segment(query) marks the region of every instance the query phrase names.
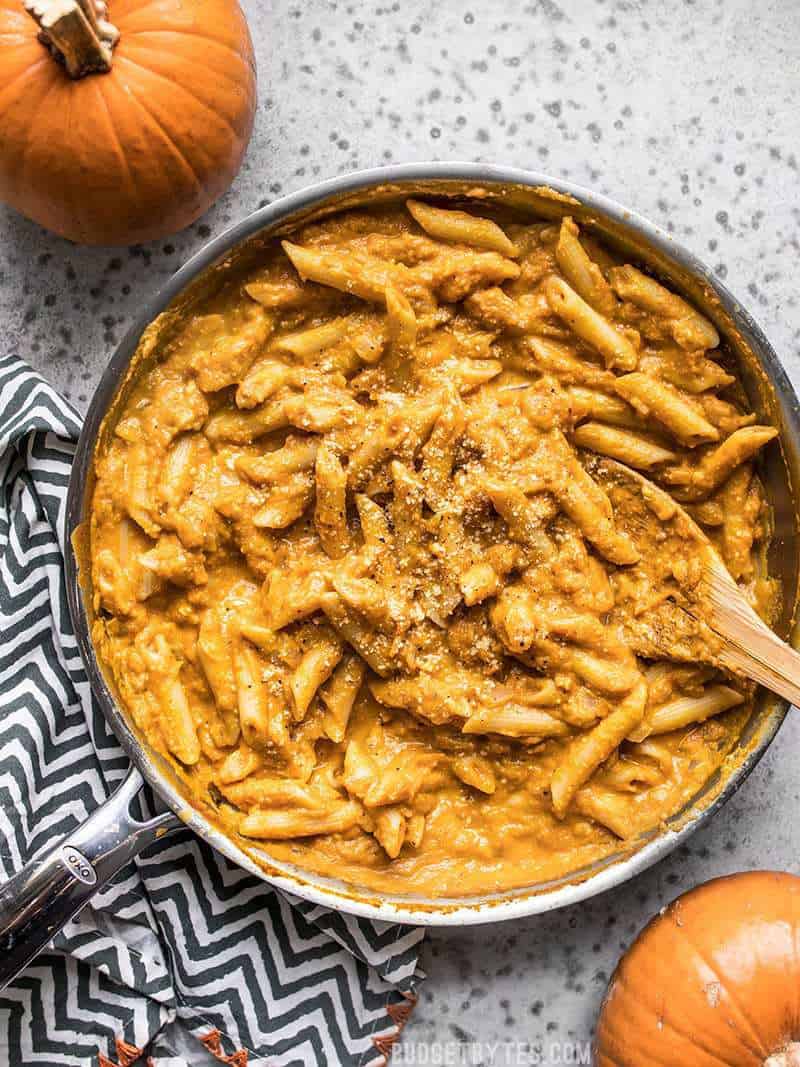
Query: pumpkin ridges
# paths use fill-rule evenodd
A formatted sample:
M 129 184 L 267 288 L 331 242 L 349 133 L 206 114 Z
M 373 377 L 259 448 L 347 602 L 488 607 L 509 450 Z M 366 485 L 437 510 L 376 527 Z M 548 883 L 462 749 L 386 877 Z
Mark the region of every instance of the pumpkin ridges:
M 717 971 L 708 962 L 693 943 L 686 935 L 685 925 L 679 913 L 679 901 L 670 906 L 659 920 L 662 938 L 669 936 L 682 943 L 683 951 L 689 950 L 686 955 L 699 962 L 703 967 L 694 966 L 693 975 L 699 987 L 705 980 L 700 973 L 712 975 L 718 980 Z M 708 1043 L 704 1041 L 704 1035 L 698 1034 L 690 1028 L 688 1032 L 676 1025 L 675 1021 L 671 1019 L 671 1027 L 689 1041 L 699 1045 L 707 1054 L 725 1064 L 730 1062 L 724 1052 L 709 1048 Z M 676 945 L 672 953 L 665 953 L 664 967 L 669 971 L 673 962 L 679 960 L 688 972 L 686 965 L 689 961 L 681 957 L 681 951 Z M 726 1007 L 730 1010 L 731 1007 L 739 1011 L 738 1006 L 728 994 L 726 987 L 722 987 L 727 997 Z M 746 1041 L 747 1052 L 754 1056 L 752 1067 L 760 1067 L 760 1060 Z M 741 1028 L 736 1026 L 735 1035 L 741 1042 Z M 668 989 L 670 974 L 665 975 L 665 985 Z M 741 1063 L 734 1061 L 731 1067 L 742 1067 Z M 730 1025 L 735 1021 L 731 1018 Z
M 146 114 L 149 120 L 156 128 L 161 138 L 170 148 L 175 158 L 179 160 L 183 167 L 191 176 L 193 183 L 200 190 L 204 190 L 204 183 L 191 163 L 163 125 L 144 103 L 128 81 L 126 88 L 142 111 Z M 119 59 L 125 62 L 125 57 L 120 56 Z
M 223 48 L 228 52 L 241 59 L 240 53 L 230 44 L 218 38 L 199 33 L 195 30 L 188 29 L 164 28 L 130 29 L 126 29 L 126 39 L 128 43 L 138 37 L 149 35 L 169 35 L 184 38 L 194 38 Z M 255 64 L 248 64 L 248 68 L 255 73 Z
M 157 113 L 148 105 L 151 101 L 157 105 L 161 102 L 152 94 L 145 92 L 144 100 L 141 96 L 137 97 L 139 104 L 150 116 L 173 147 L 180 155 L 197 179 L 200 188 L 210 192 L 215 187 L 208 185 L 213 176 L 211 165 L 214 155 L 207 145 L 211 131 L 207 130 L 205 138 L 193 140 L 188 144 L 180 144 L 169 125 L 177 119 L 171 110 L 165 114 L 163 108 Z M 145 85 L 148 78 L 157 79 L 157 73 L 132 61 L 127 57 L 120 57 L 127 66 L 135 67 L 144 77 L 140 79 Z M 186 95 L 193 100 L 191 94 Z M 192 150 L 196 155 L 191 156 Z
M 594 1043 L 595 1067 L 609 1067 L 613 1060 L 625 1067 L 650 1067 L 665 1060 L 672 1067 L 696 1067 L 727 1062 L 732 1067 L 759 1067 L 798 1038 L 798 986 L 800 982 L 800 877 L 772 872 L 751 872 L 713 881 L 686 894 L 648 925 L 617 967 L 601 1010 Z M 685 1027 L 689 1037 L 682 1036 L 676 1028 Z
M 626 1042 L 624 1034 L 619 1034 L 613 1024 L 609 1022 L 604 1013 L 597 1031 L 595 1041 L 595 1067 L 639 1067 L 639 1064 L 632 1064 L 625 1054 Z M 647 1055 L 647 1067 L 676 1067 L 672 1051 L 668 1049 L 656 1049 L 648 1042 Z M 630 994 L 625 988 L 626 1007 L 625 1026 L 633 1024 L 636 1018 L 630 1011 L 639 1005 L 640 993 Z M 696 1063 L 691 1067 L 740 1067 L 732 1062 L 708 1052 L 711 1061 L 700 1065 Z M 696 1050 L 696 1042 L 666 1020 L 663 1025 L 673 1032 L 688 1046 Z M 609 1042 L 612 1046 L 611 1055 L 605 1045 Z M 645 1032 L 642 1026 L 640 1033 Z
M 126 163 L 131 171 L 135 191 L 134 204 L 146 204 L 182 189 L 186 212 L 193 213 L 207 193 L 195 171 L 182 152 L 177 154 L 166 133 L 147 108 L 141 105 L 138 95 L 142 88 L 128 79 L 126 83 L 126 96 L 122 97 L 116 86 L 108 82 L 101 88 L 118 136 L 123 137 L 128 147 Z M 147 158 L 155 149 L 164 157 L 165 150 L 170 152 L 171 165 L 167 164 L 155 172 L 147 164 Z M 139 210 L 131 211 L 129 224 L 137 234 L 148 221 Z M 133 100 L 137 111 L 132 112 L 129 101 Z M 136 240 L 147 240 L 143 235 Z
M 188 52 L 184 55 L 186 35 L 155 31 L 142 31 L 127 35 L 124 53 L 129 58 L 132 53 L 149 57 L 149 61 L 141 64 L 150 68 L 154 57 L 164 57 L 168 51 L 167 43 L 148 42 L 146 38 L 183 38 L 183 48 L 173 48 L 168 56 L 177 69 L 194 71 L 198 64 L 197 56 Z M 230 51 L 227 45 L 220 45 L 222 52 L 214 55 L 214 48 L 219 43 L 210 38 L 204 38 L 204 52 L 201 63 L 203 68 L 231 88 L 227 90 L 237 96 L 241 93 L 242 79 L 250 75 L 251 69 L 241 60 L 239 69 L 235 74 L 231 72 Z M 191 78 L 191 84 L 197 87 L 197 78 Z M 186 80 L 178 84 L 187 85 Z
M 699 1050 L 708 1057 L 708 1061 L 701 1065 L 695 1063 L 692 1067 L 712 1067 L 716 1064 L 720 1067 L 743 1067 L 740 1063 L 733 1062 L 719 1052 L 708 1048 L 693 1032 L 682 1029 L 672 1015 L 666 1017 L 666 991 L 661 994 L 662 1011 L 646 1000 L 650 989 L 638 987 L 633 990 L 627 976 L 624 972 L 620 977 L 621 992 L 626 1001 L 626 1020 L 639 1017 L 640 1023 L 646 1023 L 646 1018 L 642 1020 L 642 1013 L 649 1012 L 660 1019 L 659 1038 L 666 1027 L 670 1030 L 695 1051 Z M 657 1049 L 650 1043 L 648 1049 L 648 1067 L 653 1063 L 656 1055 L 666 1055 L 667 1059 L 663 1062 L 665 1067 L 675 1067 L 675 1063 L 670 1061 L 670 1049 Z M 646 1025 L 641 1025 L 640 1034 L 644 1034 L 647 1029 Z
M 34 128 L 31 124 L 26 131 L 26 136 L 21 142 L 21 149 L 18 166 L 16 170 L 16 179 L 25 182 L 28 178 L 26 172 L 29 156 L 37 148 Z M 48 99 L 59 90 L 59 79 L 52 79 L 46 85 L 37 106 L 44 114 Z
M 125 175 L 128 187 L 129 196 L 133 202 L 138 202 L 139 196 L 139 191 L 129 163 L 118 134 L 107 96 L 104 90 L 105 81 L 101 80 L 95 80 L 97 94 L 102 102 L 104 112 L 107 117 L 110 134 L 120 165 L 120 169 Z
M 718 967 L 706 958 L 705 954 L 701 952 L 699 947 L 690 936 L 685 925 L 676 924 L 676 928 L 702 962 L 716 977 L 720 988 L 724 990 L 732 1006 L 736 1009 L 736 1013 L 747 1023 L 750 1032 L 746 1035 L 743 1031 L 741 1025 L 737 1022 L 736 1028 L 739 1037 L 756 1058 L 763 1060 L 769 1053 L 754 1021 L 750 1018 L 730 984 L 720 972 Z M 751 1042 L 754 1037 L 758 1047 L 753 1048 Z
M 63 187 L 66 198 L 71 211 L 71 217 L 77 220 L 82 219 L 85 211 L 84 200 L 78 187 L 75 182 L 64 182 Z M 76 98 L 75 93 L 70 93 L 67 99 L 66 112 L 64 117 L 67 124 L 67 128 L 71 128 Z
M 154 76 L 168 82 L 188 95 L 200 106 L 225 124 L 233 137 L 237 140 L 241 139 L 241 135 L 231 124 L 225 115 L 205 101 L 185 85 L 166 75 L 152 66 L 145 66 L 131 58 L 129 48 L 124 58 L 128 64 L 132 64 Z
M 31 78 L 38 77 L 45 73 L 42 69 L 42 64 L 47 64 L 51 62 L 46 55 L 43 55 L 41 62 L 37 62 L 32 66 L 24 66 L 15 77 L 12 77 L 11 81 L 6 83 L 0 90 L 0 114 L 3 113 L 2 103 L 3 97 L 6 93 L 10 94 L 18 81 L 25 77 Z
M 669 943 L 680 936 L 671 907 L 656 919 L 648 929 L 657 928 L 663 951 L 643 957 L 641 934 L 613 975 L 598 1031 L 598 1040 L 604 1044 L 609 1027 L 613 1051 L 622 1051 L 625 1067 L 641 1067 L 665 1056 L 668 1066 L 692 1062 L 693 1067 L 743 1067 L 732 1048 L 728 1053 L 712 1047 L 694 1024 L 695 1009 L 690 1020 L 676 1014 L 676 1006 L 670 996 L 673 964 L 680 960 L 682 971 L 687 969 L 680 953 L 688 954 L 682 938 L 677 946 Z M 637 1059 L 629 1059 L 630 1040 L 627 1029 L 635 1030 Z M 625 1006 L 609 1010 L 613 1000 Z M 751 1060 L 748 1067 L 755 1067 L 756 1061 Z M 703 974 L 710 970 L 703 964 Z M 691 952 L 691 959 L 696 959 L 696 953 Z
M 787 1013 L 782 1023 L 785 1042 L 794 1041 L 800 1036 L 800 1019 L 798 1015 L 797 987 L 798 983 L 798 967 L 797 940 L 800 932 L 799 927 L 798 906 L 800 902 L 800 881 L 794 876 L 786 874 L 780 876 L 774 875 L 776 887 L 780 887 L 782 899 L 789 904 L 791 920 L 786 922 L 780 917 L 773 915 L 771 928 L 773 932 L 788 926 L 784 933 L 783 940 L 787 940 L 790 947 L 792 963 L 782 954 L 784 946 L 768 941 L 758 946 L 758 966 L 769 967 L 771 973 L 776 973 L 776 960 L 779 953 L 782 958 L 782 971 L 781 990 L 788 984 L 795 990 L 794 1006 L 786 1005 Z
M 37 34 L 37 29 L 30 18 L 24 10 L 18 0 L 6 0 L 0 3 L 0 16 L 11 25 L 17 24 L 19 28 L 18 35 L 22 40 L 35 41 L 38 45 Z M 6 33 L 0 32 L 0 40 L 4 37 Z
M 138 6 L 134 3 L 125 3 L 121 0 L 110 0 L 114 6 L 114 19 L 124 36 L 132 35 L 149 30 L 164 32 L 173 32 L 184 38 L 194 38 L 198 41 L 212 41 L 228 46 L 235 57 L 252 61 L 252 43 L 246 21 L 239 6 L 230 3 L 228 16 L 223 20 L 219 18 L 219 0 L 194 0 L 192 5 L 195 15 L 191 20 L 187 19 L 182 7 L 177 6 L 166 9 L 163 0 L 146 0 Z M 256 69 L 253 61 L 250 69 Z
M 30 36 L 22 32 L 21 26 L 19 31 L 5 30 L 0 30 L 0 43 L 5 47 L 23 47 L 30 42 Z
M 800 879 L 774 872 L 748 872 L 727 880 L 717 880 L 698 890 L 697 897 L 688 903 L 689 918 L 695 936 L 713 956 L 718 969 L 727 975 L 727 988 L 736 987 L 740 1005 L 744 999 L 750 1010 L 751 1022 L 759 1036 L 765 1056 L 793 1035 L 792 996 L 787 998 L 787 961 L 795 951 L 791 920 L 800 890 Z M 711 923 L 707 921 L 708 908 L 715 905 L 719 911 Z M 753 978 L 756 974 L 759 980 L 755 993 Z M 799 976 L 792 974 L 792 981 L 796 982 Z

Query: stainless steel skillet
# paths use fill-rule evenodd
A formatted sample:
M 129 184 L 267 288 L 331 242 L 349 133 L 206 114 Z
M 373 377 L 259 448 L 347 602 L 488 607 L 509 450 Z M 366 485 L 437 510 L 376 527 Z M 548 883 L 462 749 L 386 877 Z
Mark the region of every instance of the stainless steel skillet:
M 224 835 L 204 813 L 190 805 L 174 767 L 148 747 L 125 716 L 91 643 L 91 596 L 83 586 L 74 551 L 66 560 L 69 606 L 81 653 L 96 697 L 107 720 L 129 756 L 132 768 L 123 786 L 75 832 L 0 888 L 0 985 L 9 982 L 52 937 L 132 857 L 163 834 L 186 825 L 223 854 L 258 877 L 312 901 L 374 919 L 429 925 L 459 925 L 500 921 L 551 910 L 585 899 L 622 883 L 667 854 L 715 812 L 735 792 L 766 750 L 787 710 L 786 703 L 763 691 L 734 751 L 723 767 L 663 831 L 648 833 L 602 861 L 555 881 L 482 897 L 425 899 L 413 894 L 376 896 L 355 886 L 314 875 L 269 857 L 269 849 Z M 199 251 L 145 306 L 113 356 L 92 399 L 78 445 L 68 496 L 67 532 L 72 535 L 84 520 L 93 482 L 93 459 L 98 442 L 109 429 L 140 364 L 151 356 L 174 311 L 189 309 L 227 271 L 255 259 L 266 239 L 301 222 L 360 204 L 427 195 L 449 198 L 479 197 L 499 201 L 536 218 L 574 214 L 583 226 L 654 270 L 713 319 L 738 359 L 753 409 L 780 429 L 780 447 L 770 446 L 762 472 L 776 517 L 770 570 L 784 582 L 784 610 L 777 630 L 795 644 L 794 609 L 798 591 L 798 479 L 800 475 L 800 407 L 775 351 L 750 316 L 704 265 L 656 227 L 604 197 L 559 180 L 526 171 L 468 163 L 420 163 L 361 172 L 334 179 L 282 199 L 253 214 Z M 145 823 L 134 820 L 129 804 L 146 781 L 171 811 Z

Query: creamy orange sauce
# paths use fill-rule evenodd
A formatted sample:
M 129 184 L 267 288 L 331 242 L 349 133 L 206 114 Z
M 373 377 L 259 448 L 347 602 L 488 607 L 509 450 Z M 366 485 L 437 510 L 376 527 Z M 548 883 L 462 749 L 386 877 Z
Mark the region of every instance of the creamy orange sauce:
M 162 345 L 136 385 L 98 462 L 90 530 L 96 645 L 128 711 L 151 745 L 174 761 L 190 796 L 235 839 L 263 843 L 268 854 L 369 889 L 460 896 L 538 883 L 600 859 L 681 809 L 725 759 L 751 710 L 752 689 L 715 667 L 713 641 L 677 625 L 679 590 L 693 582 L 691 546 L 667 513 L 644 519 L 622 488 L 598 478 L 590 456 L 607 455 L 640 470 L 686 505 L 764 615 L 776 597 L 760 566 L 770 521 L 755 463 L 758 451 L 775 433 L 756 422 L 715 328 L 681 299 L 565 222 L 529 222 L 476 205 L 458 213 L 412 202 L 404 207 L 345 213 L 273 242 L 246 278 L 236 273 Z

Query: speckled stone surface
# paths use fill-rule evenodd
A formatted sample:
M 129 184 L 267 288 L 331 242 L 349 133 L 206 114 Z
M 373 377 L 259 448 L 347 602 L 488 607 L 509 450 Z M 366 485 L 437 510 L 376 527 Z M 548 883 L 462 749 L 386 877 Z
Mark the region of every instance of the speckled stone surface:
M 154 245 L 126 250 L 78 250 L 0 207 L 0 352 L 17 351 L 47 375 L 80 409 L 85 406 L 105 361 L 140 303 L 210 236 L 277 195 L 353 168 L 430 158 L 461 158 L 528 166 L 596 188 L 662 224 L 710 264 L 762 322 L 796 384 L 800 387 L 800 314 L 796 284 L 800 239 L 800 191 L 796 154 L 800 140 L 800 6 L 793 0 L 529 0 L 402 1 L 245 0 L 259 62 L 260 102 L 255 132 L 244 169 L 228 195 L 192 229 Z M 429 978 L 397 1059 L 401 1063 L 542 1064 L 564 1062 L 568 1043 L 587 1041 L 604 986 L 621 951 L 652 913 L 679 892 L 714 875 L 757 866 L 797 870 L 800 850 L 796 764 L 800 722 L 791 715 L 771 751 L 730 804 L 683 849 L 625 887 L 559 913 L 502 926 L 432 934 L 424 959 Z

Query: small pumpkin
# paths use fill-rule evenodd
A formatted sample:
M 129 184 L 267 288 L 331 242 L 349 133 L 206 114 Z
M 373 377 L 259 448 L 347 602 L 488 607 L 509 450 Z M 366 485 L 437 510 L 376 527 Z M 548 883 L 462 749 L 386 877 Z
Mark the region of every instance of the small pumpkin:
M 707 882 L 677 899 L 647 926 L 623 958 L 611 980 L 598 1022 L 594 1052 L 594 1067 L 800 1067 L 800 878 L 781 872 L 749 872 Z
M 256 101 L 255 63 L 247 24 L 236 0 L 114 0 L 111 12 L 98 0 L 23 0 L 0 0 L 0 199 L 43 226 L 80 244 L 122 245 L 159 238 L 191 224 L 227 189 L 240 167 L 251 133 Z

